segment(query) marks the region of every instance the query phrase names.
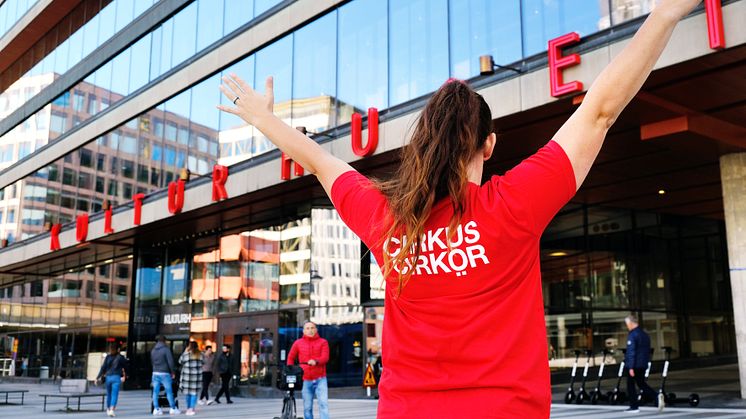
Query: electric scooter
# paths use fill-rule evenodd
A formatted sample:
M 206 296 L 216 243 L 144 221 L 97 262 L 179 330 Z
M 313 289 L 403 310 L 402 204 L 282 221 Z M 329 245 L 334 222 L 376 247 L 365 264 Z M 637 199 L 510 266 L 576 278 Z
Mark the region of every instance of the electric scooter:
M 576 402 L 578 404 L 583 404 L 584 401 L 589 399 L 589 396 L 585 389 L 589 368 L 591 360 L 593 354 L 592 350 L 585 350 L 587 357 L 583 371 L 583 375 L 580 388 L 577 395 Z
M 616 385 L 612 390 L 608 392 L 606 396 L 608 401 L 610 405 L 615 405 L 626 400 L 626 393 L 620 390 L 622 377 L 623 377 L 625 369 L 625 362 L 623 357 L 620 363 L 618 371 L 618 379 Z M 621 349 L 624 355 L 626 355 L 626 349 Z
M 574 390 L 574 385 L 579 357 L 582 352 L 578 350 L 574 350 L 575 358 L 571 374 L 571 381 L 568 389 L 565 396 L 565 403 L 568 404 L 572 403 L 575 399 L 576 396 Z
M 665 354 L 665 359 L 663 368 L 661 385 L 658 393 L 664 395 L 666 404 L 684 403 L 685 402 L 689 403 L 692 407 L 698 406 L 700 399 L 699 395 L 695 393 L 690 394 L 688 398 L 677 398 L 676 393 L 665 393 L 665 385 L 667 378 L 668 369 L 670 364 L 670 356 L 673 349 L 670 347 L 662 347 Z
M 607 356 L 612 353 L 607 349 L 603 349 L 603 355 L 602 362 L 599 368 L 598 379 L 595 389 L 591 392 L 590 396 L 590 400 L 593 405 L 597 404 L 599 400 L 606 400 L 606 395 L 601 393 L 601 383 L 603 378 L 603 374 L 605 366 L 605 360 Z

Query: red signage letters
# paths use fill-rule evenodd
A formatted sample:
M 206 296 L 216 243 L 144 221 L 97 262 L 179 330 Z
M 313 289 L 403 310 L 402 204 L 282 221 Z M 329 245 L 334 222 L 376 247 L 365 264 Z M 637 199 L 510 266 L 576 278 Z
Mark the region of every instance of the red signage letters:
M 212 184 L 212 201 L 217 201 L 229 198 L 227 192 L 225 188 L 225 184 L 228 178 L 228 167 L 221 165 L 215 165 L 213 169 Z
M 85 214 L 81 214 L 76 217 L 76 240 L 79 242 L 83 242 L 86 240 L 88 232 L 89 218 L 87 213 Z
M 362 116 L 358 113 L 353 113 L 351 121 L 351 134 L 352 150 L 357 156 L 366 157 L 374 153 L 378 145 L 379 133 L 379 119 L 378 110 L 375 108 L 368 108 L 368 140 L 365 147 L 362 146 Z
M 548 46 L 549 73 L 550 79 L 550 92 L 553 97 L 559 97 L 569 93 L 578 92 L 583 91 L 583 84 L 578 81 L 564 83 L 563 78 L 562 69 L 579 64 L 581 61 L 580 55 L 576 53 L 566 56 L 562 56 L 561 48 L 579 42 L 580 38 L 579 33 L 572 32 L 549 41 Z
M 111 224 L 112 224 L 112 211 L 113 211 L 111 207 L 109 207 L 109 208 L 105 210 L 105 218 L 104 233 L 106 234 L 110 234 L 114 232 L 114 231 Z
M 171 214 L 176 214 L 180 213 L 183 208 L 184 202 L 184 198 L 185 180 L 180 179 L 174 182 L 170 182 L 168 186 L 168 209 Z

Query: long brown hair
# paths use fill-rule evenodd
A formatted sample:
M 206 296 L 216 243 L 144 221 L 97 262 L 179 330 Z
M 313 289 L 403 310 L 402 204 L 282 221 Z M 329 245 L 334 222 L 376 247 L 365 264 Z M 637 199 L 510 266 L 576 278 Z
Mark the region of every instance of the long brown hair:
M 403 148 L 398 172 L 392 179 L 375 184 L 387 198 L 391 216 L 389 228 L 384 236 L 383 267 L 384 278 L 388 278 L 393 269 L 398 272 L 398 294 L 411 276 L 421 251 L 421 240 L 426 222 L 434 205 L 449 196 L 454 212 L 449 224 L 449 235 L 453 233 L 464 212 L 464 195 L 467 187 L 469 162 L 482 147 L 492 131 L 492 118 L 490 109 L 485 100 L 461 80 L 449 79 L 429 100 L 419 118 L 409 144 Z M 389 241 L 395 237 L 400 237 L 401 243 L 400 251 L 392 256 L 388 254 Z
M 190 341 L 189 343 L 190 357 L 192 359 L 200 359 L 202 355 L 199 346 L 198 342 L 194 341 Z

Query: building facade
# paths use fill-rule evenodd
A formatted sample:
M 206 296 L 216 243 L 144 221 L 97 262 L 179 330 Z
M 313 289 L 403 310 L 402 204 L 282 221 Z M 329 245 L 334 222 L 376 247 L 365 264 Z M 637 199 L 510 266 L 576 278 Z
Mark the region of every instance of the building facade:
M 220 113 L 214 105 L 229 103 L 217 89 L 221 76 L 234 72 L 258 87 L 270 75 L 275 78 L 275 113 L 369 176 L 384 178 L 397 168 L 399 151 L 429 94 L 450 77 L 468 80 L 491 106 L 500 142 L 484 176 L 500 175 L 543 145 L 582 100 L 582 89 L 553 97 L 550 73 L 556 71 L 587 86 L 633 34 L 655 2 L 646 0 L 509 1 L 469 0 L 161 0 L 84 0 L 61 5 L 55 0 L 7 0 L 0 5 L 0 117 L 0 358 L 12 359 L 18 374 L 92 378 L 108 342 L 122 345 L 139 372 L 131 385 L 148 386 L 149 354 L 158 334 L 166 334 L 176 354 L 191 340 L 213 345 L 232 344 L 236 355 L 237 386 L 248 389 L 272 386 L 273 363 L 284 357 L 307 319 L 315 322 L 331 346 L 330 385 L 360 385 L 365 365 L 381 353 L 384 286 L 378 266 L 360 240 L 344 225 L 318 183 L 282 155 L 261 133 L 232 115 Z M 671 346 L 679 358 L 746 356 L 746 342 L 736 342 L 744 296 L 736 281 L 743 244 L 734 227 L 746 216 L 737 201 L 743 178 L 723 176 L 738 165 L 746 144 L 744 68 L 746 0 L 710 2 L 681 23 L 653 76 L 613 128 L 594 168 L 575 198 L 557 215 L 542 237 L 542 278 L 550 367 L 568 366 L 575 348 L 616 349 L 625 347 L 624 315 L 637 312 L 657 347 Z M 563 47 L 562 54 L 579 54 L 580 64 L 560 69 L 547 57 L 548 42 L 575 31 L 581 39 Z M 350 140 L 362 129 L 351 122 L 355 113 L 363 115 L 362 136 L 370 155 L 355 154 Z M 225 196 L 213 196 L 217 168 L 226 167 Z M 706 17 L 723 30 L 724 44 L 713 44 Z M 502 68 L 481 73 L 479 56 L 490 55 Z

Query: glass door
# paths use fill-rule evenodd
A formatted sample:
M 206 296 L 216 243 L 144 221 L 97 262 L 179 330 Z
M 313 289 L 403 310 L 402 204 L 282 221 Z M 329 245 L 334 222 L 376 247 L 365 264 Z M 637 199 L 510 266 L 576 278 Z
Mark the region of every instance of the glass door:
M 273 351 L 274 345 L 272 332 L 262 332 L 260 333 L 253 333 L 240 336 L 237 340 L 240 344 L 240 353 L 239 357 L 240 361 L 240 385 L 245 385 L 249 384 L 272 387 L 272 382 L 271 365 L 274 361 Z

